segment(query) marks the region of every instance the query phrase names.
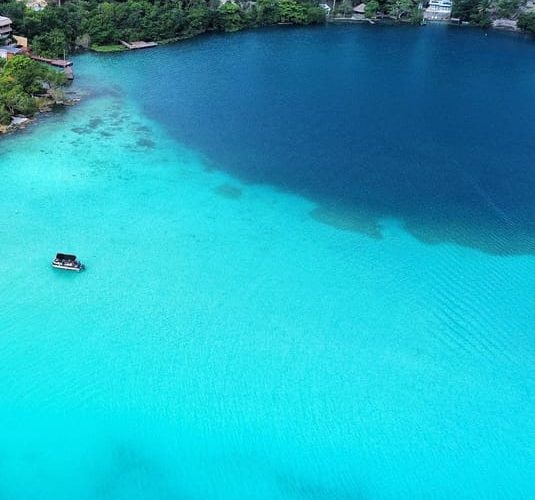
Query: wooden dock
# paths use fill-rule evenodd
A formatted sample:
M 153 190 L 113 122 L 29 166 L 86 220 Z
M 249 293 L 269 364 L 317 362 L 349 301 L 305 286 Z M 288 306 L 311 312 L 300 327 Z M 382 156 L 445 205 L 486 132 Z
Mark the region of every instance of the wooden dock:
M 73 66 L 73 62 L 68 60 L 60 59 L 51 59 L 31 54 L 30 53 L 29 57 L 34 60 L 40 62 L 50 65 L 54 67 L 63 69 L 63 72 L 68 80 L 73 80 L 74 78 Z
M 129 50 L 133 50 L 149 48 L 156 47 L 158 44 L 155 42 L 136 41 L 132 42 L 128 42 L 121 40 L 119 42 Z
M 30 57 L 31 59 L 48 64 L 52 66 L 65 69 L 65 68 L 73 66 L 73 62 L 67 60 L 61 59 L 51 59 L 31 54 Z

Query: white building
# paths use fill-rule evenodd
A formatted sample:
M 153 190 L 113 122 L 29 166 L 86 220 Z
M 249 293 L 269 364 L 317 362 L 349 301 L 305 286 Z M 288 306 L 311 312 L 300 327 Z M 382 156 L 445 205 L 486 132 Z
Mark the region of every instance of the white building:
M 26 2 L 26 7 L 34 11 L 40 11 L 44 9 L 48 4 L 46 0 L 30 0 Z
M 430 0 L 429 5 L 424 13 L 424 18 L 428 20 L 435 20 L 439 21 L 446 20 L 450 19 L 451 15 L 452 7 L 452 0 Z
M 5 46 L 0 46 L 0 58 L 5 59 L 9 58 L 10 57 L 21 53 L 22 52 L 21 48 L 11 45 L 3 45 Z
M 353 20 L 362 21 L 366 20 L 365 13 L 365 3 L 361 3 L 356 6 L 352 8 L 352 12 L 351 19 Z
M 40 11 L 44 9 L 48 4 L 47 0 L 16 0 L 23 3 L 24 3 L 28 9 L 30 9 L 34 11 Z M 61 5 L 61 0 L 60 0 L 58 5 Z
M 12 33 L 12 29 L 11 25 L 12 23 L 11 19 L 10 19 L 6 17 L 0 16 L 0 44 L 4 44 L 8 39 L 10 39 Z

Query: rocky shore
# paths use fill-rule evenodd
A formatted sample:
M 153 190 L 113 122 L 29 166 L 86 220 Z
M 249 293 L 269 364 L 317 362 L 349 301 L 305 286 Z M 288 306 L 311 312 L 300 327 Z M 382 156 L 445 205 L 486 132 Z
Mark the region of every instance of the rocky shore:
M 45 97 L 40 99 L 39 110 L 34 114 L 30 116 L 18 115 L 13 116 L 10 124 L 6 125 L 0 124 L 0 136 L 6 134 L 13 133 L 17 131 L 25 129 L 34 122 L 37 121 L 42 114 L 50 113 L 59 108 L 66 106 L 72 106 L 81 101 L 82 97 L 78 92 L 66 92 L 64 100 L 57 101 L 50 97 Z

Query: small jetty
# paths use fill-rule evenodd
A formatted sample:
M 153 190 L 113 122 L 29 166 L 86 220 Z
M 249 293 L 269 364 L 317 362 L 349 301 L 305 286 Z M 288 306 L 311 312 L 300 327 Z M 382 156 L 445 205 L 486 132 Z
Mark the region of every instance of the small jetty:
M 57 68 L 61 68 L 69 81 L 74 79 L 73 62 L 63 59 L 51 59 L 31 54 L 30 53 L 30 58 L 36 61 L 44 63 L 52 66 Z
M 31 54 L 30 57 L 31 59 L 48 64 L 55 67 L 61 68 L 72 67 L 74 62 L 63 59 L 51 59 Z
M 128 42 L 121 40 L 119 42 L 129 50 L 135 50 L 149 48 L 155 47 L 158 45 L 156 42 L 136 41 L 132 42 Z
M 79 272 L 85 269 L 85 265 L 80 262 L 77 258 L 76 255 L 60 253 L 57 253 L 56 256 L 52 262 L 52 267 L 59 269 Z

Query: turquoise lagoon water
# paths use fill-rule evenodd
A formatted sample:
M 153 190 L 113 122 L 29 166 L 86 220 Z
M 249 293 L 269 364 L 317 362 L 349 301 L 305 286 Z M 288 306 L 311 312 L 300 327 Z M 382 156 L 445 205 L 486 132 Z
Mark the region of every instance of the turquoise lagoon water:
M 260 31 L 204 38 L 146 53 L 77 57 L 78 86 L 90 94 L 81 105 L 44 119 L 23 133 L 0 140 L 0 277 L 0 499 L 280 499 L 535 498 L 534 362 L 535 292 L 534 220 L 535 156 L 535 43 L 518 37 L 429 26 L 423 29 L 350 27 Z M 56 251 L 77 252 L 88 267 L 80 276 L 52 270 L 48 264 Z

